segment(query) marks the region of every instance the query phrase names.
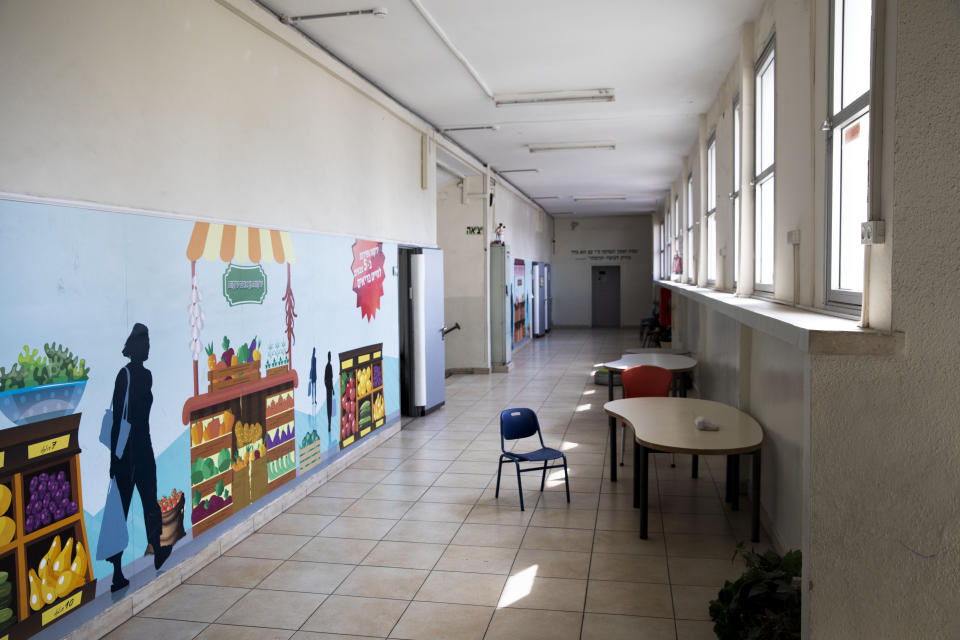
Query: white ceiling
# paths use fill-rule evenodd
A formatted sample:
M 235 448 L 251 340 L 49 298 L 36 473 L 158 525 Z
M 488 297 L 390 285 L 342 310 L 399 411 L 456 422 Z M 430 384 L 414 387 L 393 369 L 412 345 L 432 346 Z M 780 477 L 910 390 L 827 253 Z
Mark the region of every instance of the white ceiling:
M 538 201 L 549 213 L 618 214 L 652 211 L 662 200 L 697 135 L 698 115 L 708 109 L 738 53 L 740 25 L 754 17 L 763 0 L 486 0 L 419 0 L 493 93 L 614 88 L 616 102 L 496 106 L 408 0 L 263 0 L 263 5 L 278 15 L 289 16 L 387 7 L 388 17 L 352 16 L 298 22 L 297 27 L 409 108 L 440 128 L 497 124 L 500 130 L 451 132 L 446 134 L 496 170 L 537 168 L 540 173 L 514 173 L 503 176 L 529 196 L 561 196 Z M 615 151 L 587 150 L 529 153 L 527 144 L 614 140 Z M 574 195 L 627 195 L 627 200 L 574 202 Z

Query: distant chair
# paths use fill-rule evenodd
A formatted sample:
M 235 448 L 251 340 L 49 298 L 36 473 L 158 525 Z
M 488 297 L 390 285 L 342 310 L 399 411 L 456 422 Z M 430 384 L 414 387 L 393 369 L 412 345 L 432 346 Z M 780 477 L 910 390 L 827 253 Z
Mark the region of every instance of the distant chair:
M 536 413 L 527 407 L 503 410 L 500 415 L 501 447 L 502 451 L 499 461 L 495 497 L 499 498 L 500 479 L 503 464 L 512 462 L 516 465 L 521 511 L 525 510 L 521 477 L 521 472 L 542 471 L 541 493 L 544 489 L 547 469 L 564 468 L 567 503 L 571 502 L 566 457 L 562 452 L 545 446 Z M 541 445 L 540 449 L 527 453 L 508 452 L 505 447 L 505 441 L 523 439 L 537 434 Z M 543 462 L 543 467 L 520 469 L 520 462 Z M 562 459 L 564 463 L 548 466 L 548 461 Z
M 655 397 L 668 397 L 671 389 L 673 378 L 673 373 L 666 369 L 654 366 L 643 365 L 626 369 L 621 374 L 624 398 Z M 621 458 L 620 465 L 623 466 L 626 428 L 621 424 Z

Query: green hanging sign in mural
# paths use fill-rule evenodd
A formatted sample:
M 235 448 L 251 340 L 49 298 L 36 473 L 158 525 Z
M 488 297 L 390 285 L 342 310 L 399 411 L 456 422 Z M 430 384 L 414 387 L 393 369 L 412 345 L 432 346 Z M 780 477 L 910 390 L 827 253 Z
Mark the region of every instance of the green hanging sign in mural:
M 246 304 L 262 304 L 267 294 L 267 277 L 261 265 L 241 266 L 229 264 L 223 275 L 223 294 L 230 306 Z

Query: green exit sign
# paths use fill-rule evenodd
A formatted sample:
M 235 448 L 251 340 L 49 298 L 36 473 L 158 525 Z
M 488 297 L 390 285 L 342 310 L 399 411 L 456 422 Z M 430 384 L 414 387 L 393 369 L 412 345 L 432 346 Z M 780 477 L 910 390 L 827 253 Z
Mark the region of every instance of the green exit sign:
M 223 275 L 223 294 L 230 306 L 246 304 L 262 304 L 267 294 L 267 280 L 266 275 L 261 265 L 244 266 L 229 264 Z

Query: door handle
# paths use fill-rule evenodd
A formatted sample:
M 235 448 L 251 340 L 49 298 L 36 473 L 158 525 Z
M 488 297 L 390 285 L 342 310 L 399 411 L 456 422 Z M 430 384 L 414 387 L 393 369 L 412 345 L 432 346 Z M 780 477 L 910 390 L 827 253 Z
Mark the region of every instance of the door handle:
M 454 326 L 448 329 L 445 325 L 440 330 L 442 334 L 442 338 L 445 338 L 445 336 L 453 331 L 462 329 L 458 321 Z

